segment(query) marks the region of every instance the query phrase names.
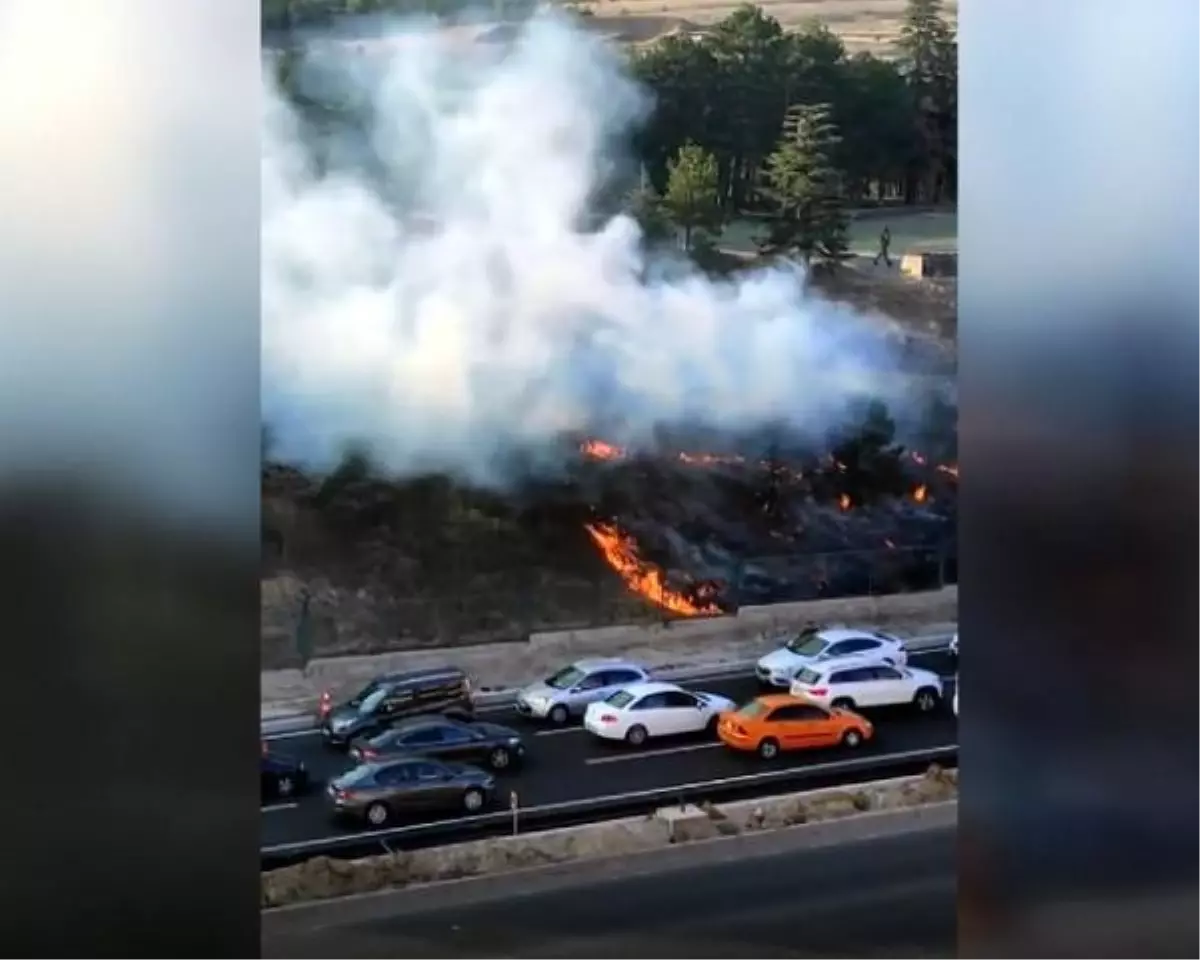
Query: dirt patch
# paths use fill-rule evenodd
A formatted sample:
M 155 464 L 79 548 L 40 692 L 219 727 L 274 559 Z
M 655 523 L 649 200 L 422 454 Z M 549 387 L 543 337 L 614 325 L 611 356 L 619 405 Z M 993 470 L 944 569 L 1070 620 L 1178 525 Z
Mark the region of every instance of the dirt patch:
M 956 356 L 957 328 L 957 277 L 910 277 L 901 272 L 898 262 L 893 261 L 893 266 L 873 265 L 869 258 L 857 257 L 838 273 L 814 277 L 813 284 L 825 297 L 850 304 L 861 311 L 884 314 L 915 334 L 932 339 L 951 363 Z

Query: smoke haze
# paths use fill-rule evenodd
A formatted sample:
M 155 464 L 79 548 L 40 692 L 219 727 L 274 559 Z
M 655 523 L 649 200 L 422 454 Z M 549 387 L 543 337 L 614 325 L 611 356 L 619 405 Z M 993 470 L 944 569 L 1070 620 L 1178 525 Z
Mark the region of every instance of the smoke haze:
M 370 153 L 384 170 L 366 174 L 354 141 L 334 143 L 334 166 L 318 175 L 297 120 L 264 70 L 263 189 L 263 402 L 277 457 L 319 468 L 331 466 L 349 442 L 365 442 L 382 465 L 398 473 L 440 469 L 487 481 L 498 453 L 542 450 L 563 432 L 608 424 L 612 441 L 636 442 L 662 423 L 694 421 L 733 431 L 783 419 L 801 429 L 820 429 L 837 419 L 853 396 L 878 389 L 887 360 L 878 337 L 847 310 L 803 297 L 799 272 L 780 268 L 717 283 L 677 264 L 646 264 L 636 223 L 625 215 L 589 223 L 590 203 L 622 158 L 628 136 L 650 107 L 646 94 L 623 74 L 617 53 L 560 18 L 540 13 L 506 43 L 458 43 L 430 23 L 408 22 L 389 28 L 385 55 L 363 56 L 347 46 L 324 45 L 317 59 L 324 85 L 371 107 Z

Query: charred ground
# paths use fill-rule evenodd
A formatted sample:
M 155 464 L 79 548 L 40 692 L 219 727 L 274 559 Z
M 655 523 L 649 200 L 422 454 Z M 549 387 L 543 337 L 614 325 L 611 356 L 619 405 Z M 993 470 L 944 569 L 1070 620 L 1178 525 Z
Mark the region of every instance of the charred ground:
M 886 409 L 872 404 L 818 444 L 769 431 L 753 437 L 663 436 L 639 449 L 627 449 L 598 437 L 564 437 L 562 462 L 554 472 L 517 470 L 504 492 L 469 487 L 442 475 L 391 480 L 361 454 L 349 454 L 335 471 L 321 478 L 270 461 L 263 467 L 264 667 L 294 665 L 299 632 L 315 656 L 522 638 L 533 630 L 634 622 L 719 612 L 744 604 L 927 588 L 955 579 L 956 449 L 953 407 L 933 401 L 922 422 L 907 429 L 902 442 Z

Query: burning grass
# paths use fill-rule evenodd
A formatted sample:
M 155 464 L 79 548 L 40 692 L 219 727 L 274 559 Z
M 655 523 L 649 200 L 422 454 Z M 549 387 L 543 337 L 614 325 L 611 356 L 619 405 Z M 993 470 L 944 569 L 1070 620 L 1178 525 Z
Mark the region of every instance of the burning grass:
M 519 480 L 507 494 L 464 488 L 441 476 L 394 481 L 378 476 L 367 461 L 350 458 L 329 477 L 316 478 L 277 464 L 264 469 L 264 663 L 274 667 L 293 662 L 301 609 L 317 655 L 518 639 L 531 631 L 713 615 L 747 604 L 928 589 L 951 579 L 958 468 L 946 451 L 915 452 L 893 444 L 889 431 L 867 425 L 820 452 L 727 442 L 706 451 L 702 442 L 662 442 L 651 449 L 632 449 L 600 437 L 580 438 L 559 475 Z

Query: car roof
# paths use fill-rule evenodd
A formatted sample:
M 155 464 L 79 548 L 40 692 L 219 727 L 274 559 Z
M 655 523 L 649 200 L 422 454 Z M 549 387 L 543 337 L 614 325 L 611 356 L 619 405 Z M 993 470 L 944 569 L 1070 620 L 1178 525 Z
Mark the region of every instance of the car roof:
M 900 669 L 898 665 L 885 663 L 883 657 L 877 653 L 833 659 L 814 664 L 806 668 L 813 670 L 822 676 L 838 671 L 870 666 L 889 666 Z
M 438 759 L 412 752 L 391 754 L 387 756 L 361 765 L 361 766 L 371 768 L 373 772 L 399 763 L 416 762 L 427 762 L 438 763 Z
M 676 684 L 663 681 L 654 681 L 652 680 L 625 685 L 622 689 L 636 697 L 640 697 L 656 693 L 680 690 L 681 688 Z
M 863 637 L 891 642 L 893 638 L 874 630 L 846 627 L 830 627 L 820 629 L 819 635 L 825 640 L 831 643 L 843 640 Z
M 453 666 L 441 666 L 440 667 L 422 668 L 388 673 L 375 677 L 374 683 L 383 684 L 396 684 L 410 682 L 432 682 L 445 679 L 458 679 L 464 677 L 465 673 L 461 668 Z
M 645 668 L 634 662 L 620 658 L 612 657 L 608 658 L 602 657 L 590 657 L 576 660 L 570 665 L 584 671 L 606 668 L 627 668 L 645 672 Z
M 405 718 L 387 727 L 382 733 L 401 732 L 408 732 L 425 727 L 447 725 L 455 726 L 462 725 L 453 719 L 437 714 L 422 714 Z
M 755 698 L 759 702 L 768 707 L 799 704 L 812 705 L 808 699 L 796 696 L 786 693 L 778 693 L 774 694 L 765 694 Z

